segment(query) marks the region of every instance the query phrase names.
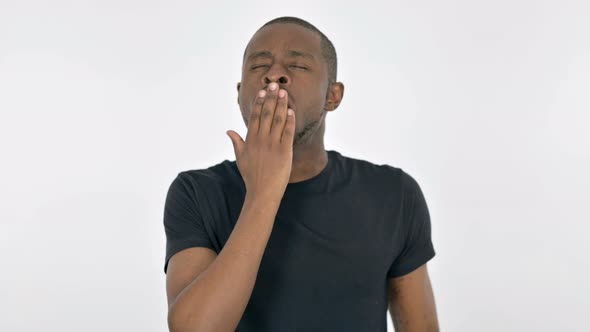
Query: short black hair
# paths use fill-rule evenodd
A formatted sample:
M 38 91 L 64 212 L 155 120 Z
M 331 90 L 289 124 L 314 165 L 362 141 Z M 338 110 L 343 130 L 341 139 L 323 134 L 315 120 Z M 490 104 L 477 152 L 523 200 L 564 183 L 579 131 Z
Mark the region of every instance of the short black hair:
M 269 25 L 273 24 L 284 23 L 282 24 L 290 23 L 295 24 L 301 26 L 318 34 L 321 38 L 320 45 L 323 57 L 326 62 L 328 71 L 328 79 L 330 83 L 336 82 L 337 74 L 337 58 L 336 51 L 332 43 L 327 36 L 314 26 L 310 23 L 302 19 L 295 17 L 286 16 L 282 17 L 276 18 L 266 23 L 260 27 L 257 31 Z M 247 47 L 244 51 L 244 59 L 246 52 Z

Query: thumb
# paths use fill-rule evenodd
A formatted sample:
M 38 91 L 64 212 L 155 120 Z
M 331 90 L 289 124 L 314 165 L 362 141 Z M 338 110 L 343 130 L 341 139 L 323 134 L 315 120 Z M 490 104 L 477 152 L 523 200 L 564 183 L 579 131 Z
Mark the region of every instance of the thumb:
M 227 130 L 229 131 L 226 131 L 227 136 L 229 136 L 232 142 L 232 143 L 236 157 L 237 159 L 238 154 L 242 151 L 242 146 L 245 142 L 244 141 L 239 134 L 232 130 Z

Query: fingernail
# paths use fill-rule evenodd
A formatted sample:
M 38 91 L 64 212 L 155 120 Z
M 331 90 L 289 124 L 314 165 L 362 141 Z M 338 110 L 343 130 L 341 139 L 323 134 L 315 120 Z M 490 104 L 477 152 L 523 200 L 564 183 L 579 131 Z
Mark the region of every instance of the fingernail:
M 284 98 L 286 94 L 286 91 L 281 89 L 279 92 L 279 94 L 278 94 L 280 98 Z
M 278 85 L 277 83 L 273 82 L 271 84 L 270 82 L 269 88 L 271 91 L 275 91 L 277 89 Z
M 266 91 L 264 90 L 260 90 L 258 94 L 259 97 L 261 98 L 265 97 L 266 93 Z

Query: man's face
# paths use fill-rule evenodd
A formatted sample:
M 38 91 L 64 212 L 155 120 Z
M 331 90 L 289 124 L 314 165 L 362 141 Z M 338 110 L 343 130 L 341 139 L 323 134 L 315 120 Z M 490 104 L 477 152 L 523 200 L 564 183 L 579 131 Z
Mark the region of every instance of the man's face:
M 270 82 L 277 82 L 280 88 L 287 91 L 289 108 L 294 110 L 296 118 L 296 128 L 295 139 L 309 124 L 320 120 L 326 101 L 327 89 L 329 85 L 327 75 L 327 66 L 321 51 L 319 35 L 298 25 L 286 23 L 288 24 L 272 24 L 261 29 L 252 38 L 247 48 L 242 69 L 242 78 L 238 86 L 238 101 L 244 122 L 248 127 L 248 122 L 258 90 L 266 89 Z

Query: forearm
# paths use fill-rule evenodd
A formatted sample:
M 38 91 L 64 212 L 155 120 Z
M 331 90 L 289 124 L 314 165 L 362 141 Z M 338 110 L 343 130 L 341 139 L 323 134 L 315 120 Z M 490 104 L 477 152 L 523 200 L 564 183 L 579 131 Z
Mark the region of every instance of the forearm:
M 240 320 L 251 295 L 263 255 L 271 233 L 277 211 L 280 204 L 280 197 L 264 195 L 247 194 L 238 220 L 227 242 L 219 254 L 206 270 L 182 291 L 171 308 L 169 318 L 169 324 L 172 332 L 196 331 L 200 332 L 215 331 L 234 331 Z

